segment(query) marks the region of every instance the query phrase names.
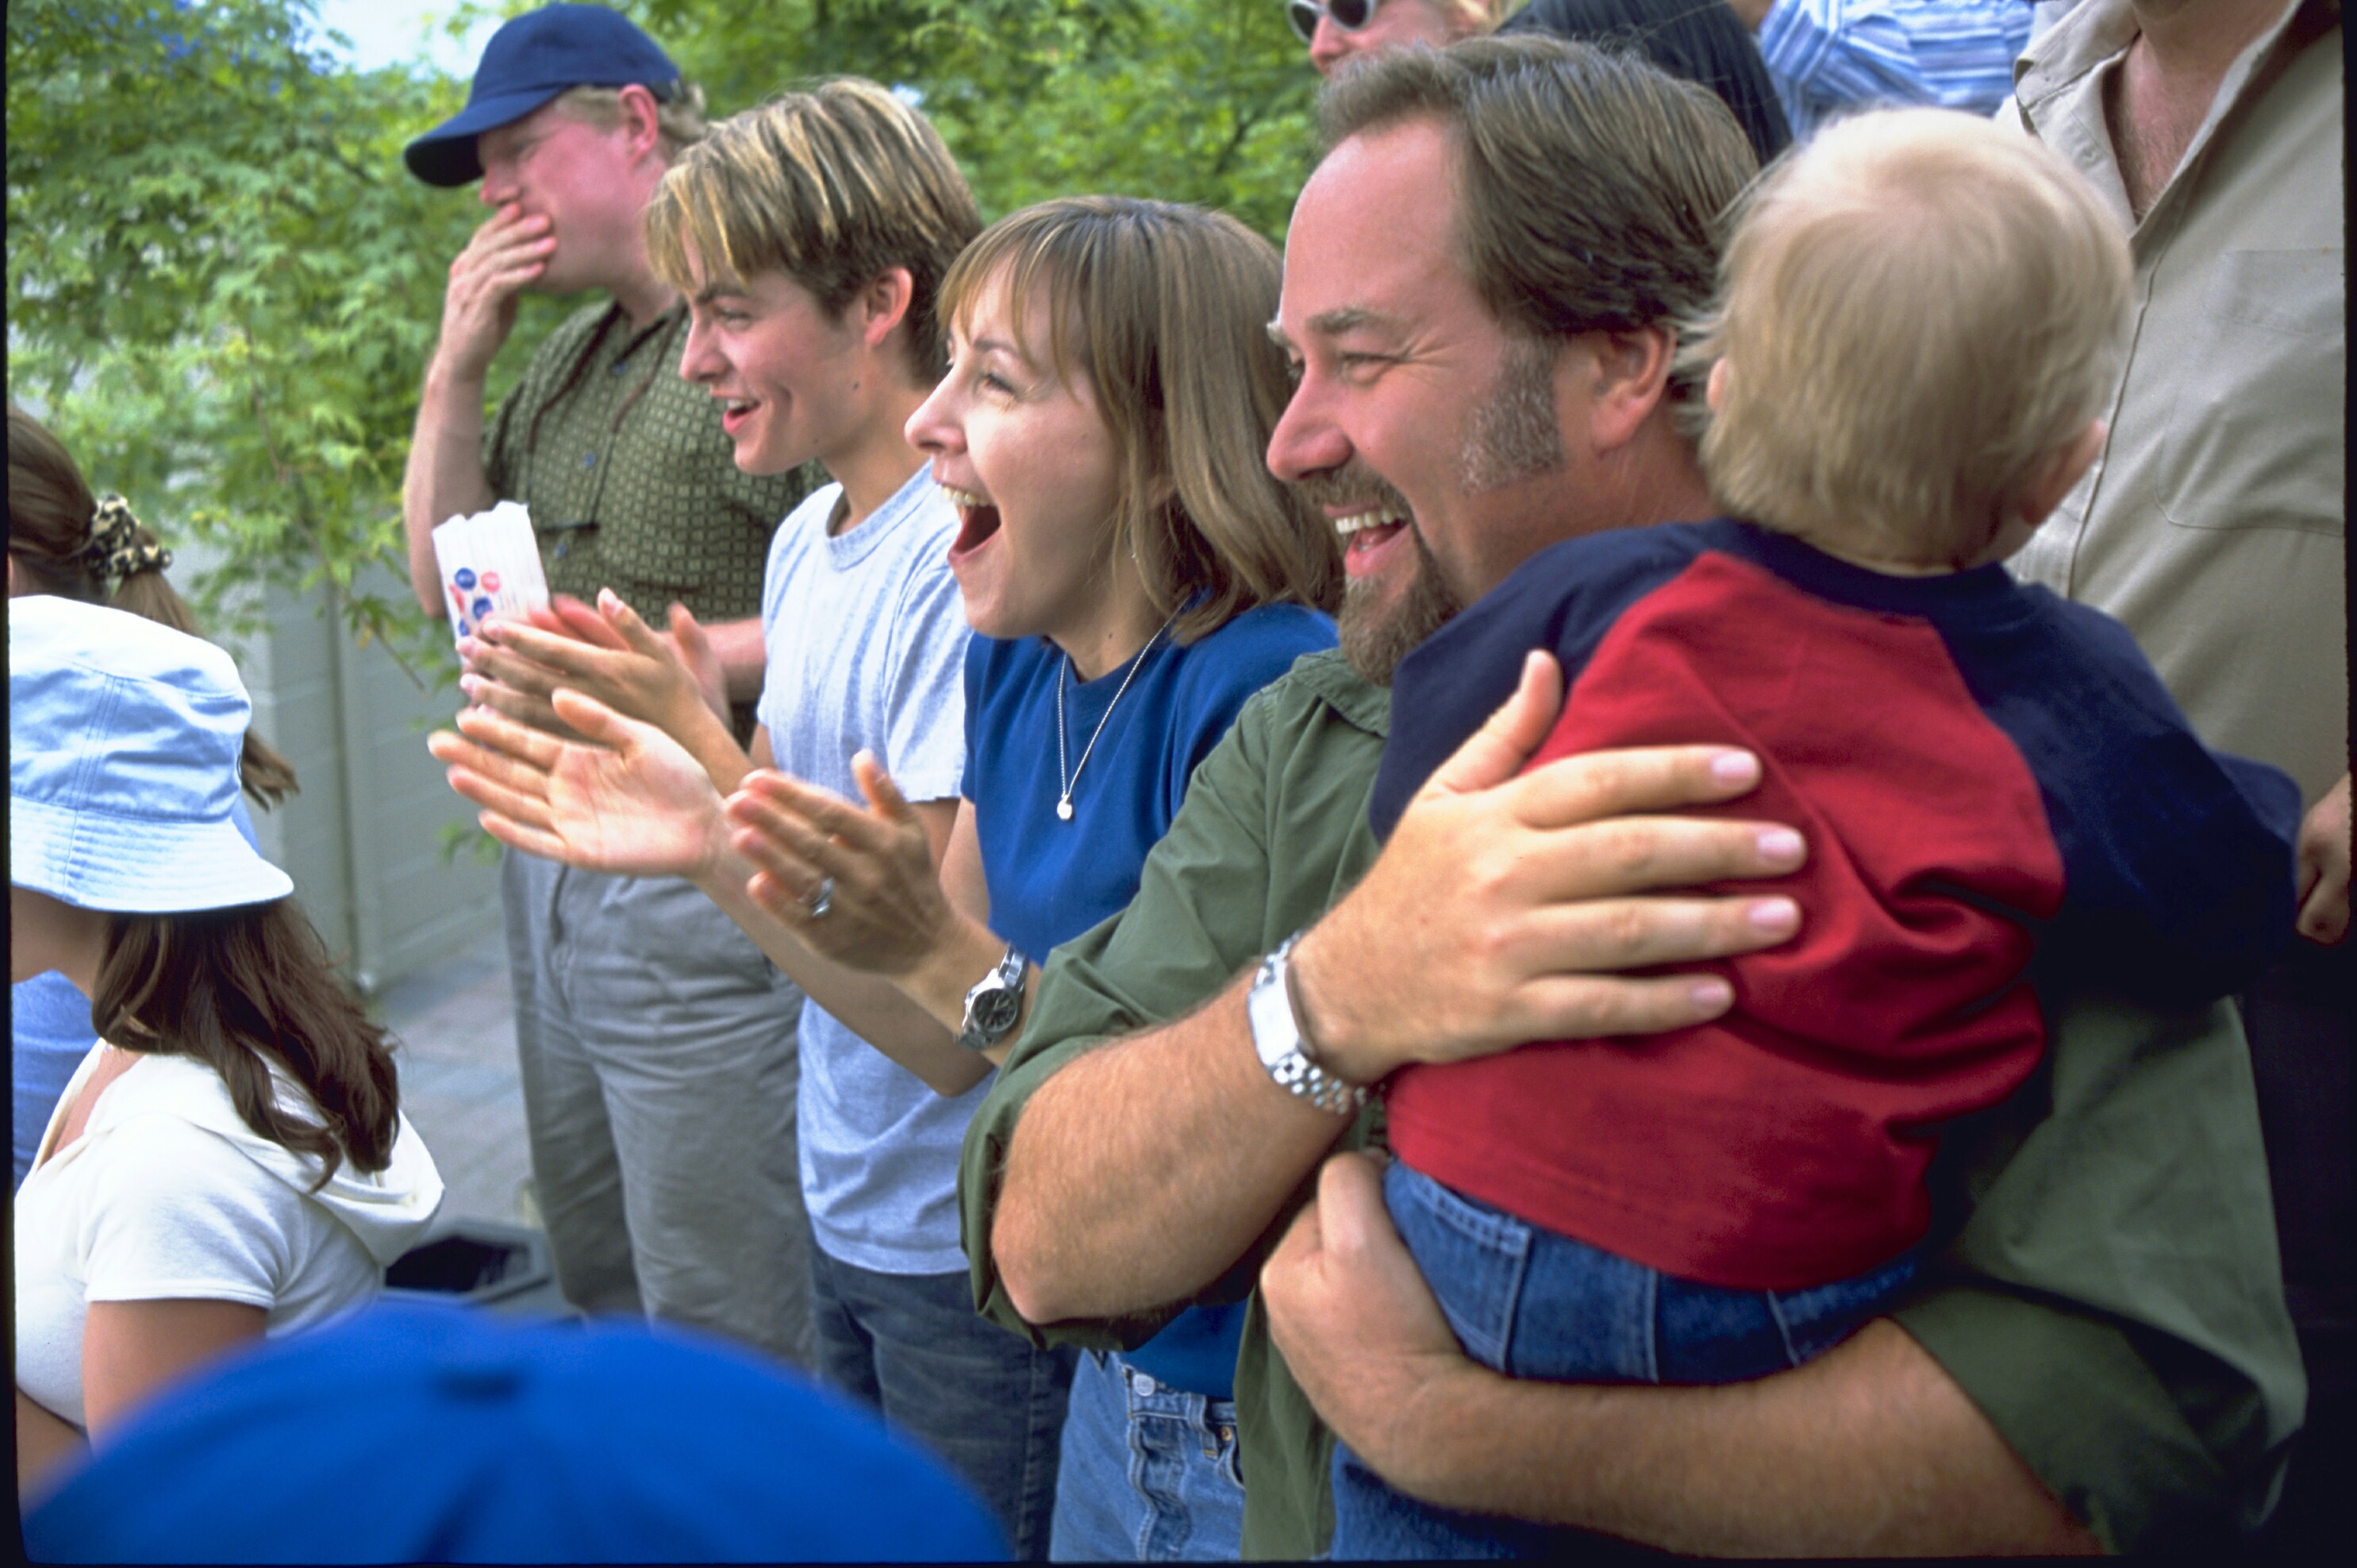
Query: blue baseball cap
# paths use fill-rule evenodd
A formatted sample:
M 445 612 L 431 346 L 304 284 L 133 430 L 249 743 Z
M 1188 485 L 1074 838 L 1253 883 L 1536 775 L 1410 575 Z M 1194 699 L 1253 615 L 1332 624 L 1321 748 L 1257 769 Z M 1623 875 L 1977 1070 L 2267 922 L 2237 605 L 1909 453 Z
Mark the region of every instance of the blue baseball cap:
M 683 74 L 666 53 L 628 18 L 601 5 L 556 3 L 515 17 L 498 29 L 486 47 L 472 81 L 468 104 L 460 113 L 405 145 L 404 157 L 412 174 L 429 185 L 457 188 L 483 177 L 475 140 L 482 133 L 518 121 L 573 87 L 641 85 L 666 99 Z
M 162 1397 L 133 1419 L 24 1520 L 25 1550 L 37 1562 L 307 1563 L 910 1561 L 1005 1561 L 1005 1543 L 985 1506 L 938 1458 L 888 1432 L 875 1413 L 720 1338 L 632 1320 L 520 1323 L 463 1306 L 380 1304 L 338 1324 L 264 1342 Z
M 209 643 L 135 614 L 54 596 L 12 599 L 7 610 L 11 745 L 10 881 L 84 909 L 167 915 L 274 901 L 292 893 L 291 880 L 255 852 L 235 823 L 240 757 L 251 702 L 228 653 Z

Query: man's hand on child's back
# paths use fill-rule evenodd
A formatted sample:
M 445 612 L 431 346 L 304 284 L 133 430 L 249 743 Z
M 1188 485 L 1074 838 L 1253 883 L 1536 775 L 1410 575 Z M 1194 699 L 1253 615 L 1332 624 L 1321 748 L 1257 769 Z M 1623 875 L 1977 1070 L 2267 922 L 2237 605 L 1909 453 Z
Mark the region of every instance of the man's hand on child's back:
M 1713 974 L 1631 976 L 1624 972 L 1728 957 L 1784 942 L 1798 929 L 1798 908 L 1783 897 L 1672 896 L 1712 882 L 1786 875 L 1806 856 L 1800 835 L 1781 825 L 1660 814 L 1741 797 L 1759 782 L 1759 762 L 1750 753 L 1718 746 L 1643 747 L 1593 753 L 1517 773 L 1551 728 L 1561 702 L 1561 674 L 1551 656 L 1533 653 L 1515 693 L 1431 779 L 1407 808 L 1382 854 L 1357 887 L 1301 939 L 1293 957 L 1300 1002 L 1320 1061 L 1352 1082 L 1373 1083 L 1403 1064 L 1482 1057 L 1529 1040 L 1656 1033 L 1709 1021 L 1732 1004 L 1727 982 Z

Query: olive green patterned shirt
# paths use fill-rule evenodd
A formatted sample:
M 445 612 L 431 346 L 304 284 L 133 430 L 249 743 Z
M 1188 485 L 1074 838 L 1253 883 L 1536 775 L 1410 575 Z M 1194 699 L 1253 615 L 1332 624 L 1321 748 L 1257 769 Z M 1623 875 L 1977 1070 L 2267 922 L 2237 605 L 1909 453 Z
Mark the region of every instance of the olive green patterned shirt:
M 593 600 L 599 588 L 610 587 L 653 625 L 675 600 L 709 624 L 759 616 L 767 549 L 776 527 L 814 484 L 810 468 L 767 477 L 737 469 L 714 398 L 678 374 L 688 321 L 683 304 L 635 330 L 618 304 L 587 306 L 568 317 L 544 341 L 486 432 L 482 457 L 494 494 L 523 501 L 532 513 L 551 591 Z
M 1938 1239 L 1915 1295 L 1893 1315 L 1964 1389 L 2043 1483 L 2114 1551 L 2222 1540 L 2265 1508 L 2303 1413 L 2306 1384 L 2284 1299 L 2250 1062 L 2230 1004 L 2165 1017 L 2033 973 L 2050 1018 L 2050 1048 L 2039 1074 L 1999 1108 L 1946 1128 L 1932 1177 Z M 1389 696 L 1331 653 L 1310 655 L 1254 697 L 1194 776 L 1181 811 L 1146 862 L 1133 904 L 1050 955 L 1024 1031 L 968 1128 L 958 1189 L 975 1302 L 987 1316 L 1038 1341 L 1134 1348 L 1189 1303 L 1173 1303 L 1122 1321 L 1026 1325 L 1008 1300 L 988 1244 L 1006 1152 L 1028 1099 L 1052 1074 L 1113 1037 L 1182 1016 L 1340 897 L 1376 855 L 1364 812 L 1388 726 Z M 1273 1346 L 1254 1292 L 1236 1372 L 1247 1558 L 1308 1558 L 1326 1545 L 1333 1520 L 1327 1475 L 1334 1444 Z M 1235 1301 L 1253 1292 L 1259 1264 L 1315 1182 L 1311 1173 L 1254 1248 L 1195 1300 Z M 1361 1147 L 1378 1133 L 1374 1103 L 1338 1137 L 1338 1147 Z

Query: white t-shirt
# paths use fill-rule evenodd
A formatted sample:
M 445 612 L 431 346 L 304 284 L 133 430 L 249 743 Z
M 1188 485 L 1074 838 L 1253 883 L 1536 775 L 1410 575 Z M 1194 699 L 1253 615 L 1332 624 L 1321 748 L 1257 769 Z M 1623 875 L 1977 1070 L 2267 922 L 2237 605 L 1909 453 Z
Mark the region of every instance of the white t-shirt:
M 253 1132 L 239 1116 L 221 1079 L 209 1066 L 184 1057 L 143 1055 L 102 1090 L 79 1139 L 53 1155 L 67 1112 L 104 1053 L 102 1041 L 86 1058 L 57 1103 L 33 1168 L 14 1199 L 16 1385 L 38 1402 L 79 1427 L 85 1425 L 81 1370 L 82 1335 L 88 1303 L 185 1298 L 235 1301 L 264 1308 L 270 1337 L 320 1323 L 363 1305 L 382 1288 L 384 1267 L 421 1239 L 441 1201 L 442 1184 L 430 1155 L 404 1116 L 387 1170 L 371 1175 L 345 1161 L 318 1194 L 307 1192 L 319 1166 Z M 281 1079 L 280 1104 L 293 1114 L 309 1112 L 301 1091 Z
M 779 769 L 860 801 L 850 762 L 858 749 L 870 749 L 911 802 L 957 798 L 964 769 L 963 659 L 969 634 L 947 556 L 960 521 L 923 468 L 859 525 L 834 536 L 825 532 L 842 491 L 833 483 L 812 494 L 778 529 L 764 578 L 765 686 L 757 710 Z M 899 1275 L 963 1273 L 954 1176 L 964 1130 L 990 1079 L 952 1101 L 881 1055 L 813 1002 L 802 1012 L 798 1124 L 802 1181 L 816 1241 L 832 1258 L 875 1272 Z

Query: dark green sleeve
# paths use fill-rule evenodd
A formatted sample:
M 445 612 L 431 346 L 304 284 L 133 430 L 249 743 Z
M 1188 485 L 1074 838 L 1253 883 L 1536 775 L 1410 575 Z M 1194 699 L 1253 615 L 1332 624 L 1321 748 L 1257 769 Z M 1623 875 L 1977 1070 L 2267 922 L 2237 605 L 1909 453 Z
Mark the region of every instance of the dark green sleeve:
M 2113 1551 L 2177 1549 L 2256 1520 L 2271 1499 L 2305 1405 L 2305 1380 L 2282 1289 L 2266 1171 L 2246 1046 L 2231 1004 L 2184 1015 L 2158 1015 L 2115 1000 L 2081 995 L 2050 1008 L 2054 1022 L 2047 1067 L 2002 1114 L 1951 1131 L 1935 1177 L 1969 1205 L 1969 1217 L 1936 1261 L 1924 1294 L 1895 1316 L 1963 1387 L 2044 1484 Z

